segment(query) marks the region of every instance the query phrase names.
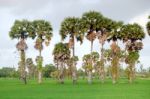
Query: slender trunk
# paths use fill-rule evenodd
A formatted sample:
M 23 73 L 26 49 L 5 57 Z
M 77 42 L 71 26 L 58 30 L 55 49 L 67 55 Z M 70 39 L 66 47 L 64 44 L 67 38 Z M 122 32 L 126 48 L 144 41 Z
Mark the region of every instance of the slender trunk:
M 104 83 L 104 53 L 103 44 L 101 44 L 101 56 L 100 60 L 102 64 L 101 63 L 100 76 L 101 82 Z
M 93 51 L 93 39 L 91 42 L 91 54 Z
M 41 50 L 39 50 L 39 58 L 38 62 L 39 60 L 38 66 L 39 64 L 38 77 L 38 83 L 41 84 L 42 82 L 42 59 Z
M 88 83 L 91 84 L 92 84 L 92 71 L 89 71 L 88 74 Z
M 59 81 L 61 84 L 64 84 L 64 69 L 63 62 L 62 60 L 60 68 Z
M 113 56 L 111 57 L 113 57 L 112 62 L 112 82 L 114 85 L 117 81 L 118 77 L 118 64 L 119 66 L 118 55 L 117 57 L 116 52 L 113 52 Z M 113 40 L 113 43 L 117 45 L 115 40 L 114 42 Z
M 89 70 L 87 76 L 88 74 L 88 83 L 91 84 L 92 84 L 92 70 Z M 91 55 L 90 60 L 90 64 L 93 68 L 93 61 L 92 57 L 93 47 L 93 39 L 91 42 Z
M 42 82 L 42 71 L 39 70 L 38 75 L 38 83 L 41 84 Z
M 77 82 L 77 72 L 76 74 L 77 71 L 75 62 L 73 60 L 73 67 L 72 74 L 73 84 L 76 84 Z M 73 35 L 73 48 L 72 46 L 73 55 L 71 56 L 75 57 L 75 40 Z
M 131 63 L 133 64 L 130 64 L 129 71 L 130 69 L 129 74 L 129 83 L 132 83 L 135 75 L 134 74 L 135 70 L 134 72 L 135 63 Z
M 21 77 L 24 82 L 24 84 L 27 84 L 26 77 L 26 73 L 25 68 L 26 70 L 25 61 L 25 51 L 23 50 L 21 50 Z

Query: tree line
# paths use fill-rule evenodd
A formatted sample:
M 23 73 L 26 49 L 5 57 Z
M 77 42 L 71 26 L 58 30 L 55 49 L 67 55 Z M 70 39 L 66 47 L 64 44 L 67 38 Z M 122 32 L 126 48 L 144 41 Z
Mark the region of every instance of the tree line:
M 81 17 L 68 17 L 64 19 L 61 23 L 60 31 L 59 32 L 61 39 L 60 43 L 56 44 L 53 50 L 54 62 L 56 65 L 57 72 L 56 70 L 53 74 L 57 76 L 56 77 L 60 83 L 64 83 L 64 70 L 67 68 L 69 71 L 74 85 L 77 83 L 77 67 L 76 69 L 77 61 L 79 60 L 75 53 L 75 45 L 77 40 L 82 44 L 85 38 L 90 41 L 90 46 L 91 46 L 89 54 L 84 55 L 82 59 L 83 63 L 82 67 L 87 75 L 89 85 L 92 81 L 93 72 L 97 74 L 100 80 L 104 83 L 105 79 L 105 71 L 106 65 L 109 65 L 111 73 L 112 83 L 116 83 L 118 79 L 119 75 L 119 68 L 121 67 L 121 63 L 125 63 L 127 66 L 128 78 L 130 83 L 132 83 L 135 77 L 135 65 L 137 64 L 139 57 L 139 53 L 143 46 L 142 40 L 146 37 L 142 27 L 136 23 L 132 24 L 125 24 L 121 21 L 116 21 L 111 19 L 104 16 L 99 12 L 95 11 L 84 12 Z M 38 82 L 42 84 L 42 73 L 43 61 L 42 50 L 44 49 L 43 44 L 45 43 L 46 46 L 48 46 L 54 34 L 52 33 L 53 29 L 49 21 L 43 20 L 35 20 L 31 21 L 27 20 L 16 20 L 9 33 L 9 36 L 13 39 L 17 39 L 19 40 L 16 47 L 20 53 L 20 59 L 18 64 L 20 71 L 20 76 L 26 85 L 26 60 L 25 52 L 28 47 L 26 43 L 26 39 L 30 38 L 36 41 L 33 47 L 39 51 L 39 55 L 37 55 L 36 60 L 37 67 L 38 73 Z M 97 38 L 99 40 L 99 44 L 100 52 L 94 52 L 93 50 L 94 42 Z M 126 47 L 122 50 L 117 42 L 122 41 L 122 44 Z M 109 42 L 110 48 L 108 49 L 104 48 L 105 42 Z M 150 20 L 147 24 L 147 30 L 150 35 Z M 66 43 L 62 42 L 69 37 L 68 42 Z

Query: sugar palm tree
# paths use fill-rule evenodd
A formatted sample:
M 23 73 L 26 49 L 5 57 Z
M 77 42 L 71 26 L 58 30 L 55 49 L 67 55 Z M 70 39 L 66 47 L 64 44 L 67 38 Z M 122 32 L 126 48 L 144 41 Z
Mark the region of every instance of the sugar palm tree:
M 120 39 L 121 39 L 121 34 L 120 30 L 122 26 L 123 23 L 121 22 L 112 21 L 111 25 L 110 26 L 111 31 L 110 32 L 108 40 L 111 40 L 112 42 L 111 46 L 112 56 L 112 63 L 111 61 L 112 69 L 111 68 L 112 76 L 112 80 L 113 84 L 115 84 L 118 78 L 119 68 L 119 55 L 121 50 L 120 49 L 119 45 L 117 44 L 117 40 Z
M 39 52 L 39 56 L 37 56 L 36 60 L 37 58 L 38 72 L 38 83 L 41 83 L 42 81 L 42 65 L 43 61 L 42 52 L 43 48 L 43 44 L 44 42 L 46 46 L 48 46 L 52 37 L 52 28 L 51 24 L 47 21 L 43 20 L 35 20 L 34 22 L 33 20 L 33 25 L 34 35 L 36 38 L 35 47 L 34 45 L 35 49 L 37 49 Z
M 146 24 L 147 30 L 147 31 L 150 36 L 150 21 Z M 149 19 L 150 20 L 150 16 L 148 17 Z
M 25 61 L 25 50 L 28 48 L 26 43 L 25 40 L 29 37 L 31 37 L 30 32 L 32 31 L 29 31 L 30 23 L 29 21 L 25 20 L 19 21 L 21 20 L 17 20 L 13 23 L 15 24 L 12 26 L 10 33 L 9 31 L 9 36 L 13 39 L 19 39 L 19 41 L 16 46 L 16 47 L 18 50 L 19 52 L 20 50 L 20 63 L 19 61 L 20 67 L 19 66 L 21 73 L 21 75 L 20 76 L 22 80 L 23 80 L 25 84 L 27 83 L 26 78 L 26 73 L 25 68 L 26 70 Z
M 72 57 L 76 56 L 75 55 L 75 40 L 80 41 L 82 43 L 84 35 L 83 32 L 80 31 L 80 19 L 75 17 L 67 17 L 69 18 L 65 18 L 63 22 L 62 21 L 61 26 L 60 33 L 62 40 L 66 39 L 67 36 L 69 36 L 69 46 L 72 50 Z M 73 68 L 72 72 L 73 84 L 75 84 L 77 80 L 77 74 L 76 74 L 77 72 L 75 62 L 73 62 Z
M 88 11 L 90 12 L 85 12 L 82 16 L 82 20 L 81 18 L 82 22 L 81 21 L 82 25 L 81 23 L 82 27 L 82 30 L 86 33 L 86 37 L 91 43 L 91 54 L 93 50 L 93 43 L 96 38 L 96 33 L 98 30 L 96 29 L 99 29 L 99 24 L 100 24 L 102 20 L 100 20 L 104 17 L 101 15 L 101 13 L 94 11 Z
M 128 64 L 129 68 L 129 82 L 132 83 L 133 81 L 135 69 L 135 65 L 138 60 L 139 56 L 139 51 L 142 49 L 143 45 L 142 40 L 145 36 L 145 34 L 142 28 L 142 27 L 135 23 L 133 24 L 129 24 L 122 26 L 121 31 L 121 35 L 122 39 L 125 43 L 126 45 L 126 49 L 128 53 L 126 59 L 126 63 Z
M 93 43 L 96 38 L 96 35 L 100 41 L 101 44 L 103 45 L 101 41 L 105 41 L 101 39 L 104 38 L 102 39 L 106 38 L 106 35 L 104 34 L 107 34 L 105 30 L 106 24 L 106 23 L 110 21 L 106 19 L 108 18 L 104 18 L 102 14 L 98 12 L 94 11 L 90 11 L 85 13 L 82 15 L 82 21 L 83 29 L 86 34 L 86 38 L 91 42 L 91 54 L 93 50 Z M 101 73 L 101 76 L 105 74 Z M 102 60 L 102 56 L 101 54 L 101 58 Z M 101 71 L 103 70 L 101 67 Z M 93 66 L 93 63 L 91 63 L 92 64 Z M 92 60 L 90 61 L 92 62 Z
M 69 44 L 59 43 L 57 44 L 56 44 L 53 51 L 54 59 L 55 60 L 57 60 L 58 64 L 58 72 L 59 70 L 58 75 L 58 79 L 61 84 L 65 83 L 64 82 L 64 73 L 65 65 L 68 59 L 69 61 L 70 57 L 70 51 L 68 45 Z
M 104 45 L 108 38 L 108 36 L 109 36 L 112 29 L 112 22 L 114 22 L 110 19 L 105 17 L 101 17 L 99 24 L 97 26 L 97 35 L 96 35 L 99 41 L 100 45 L 100 59 L 97 65 L 99 64 L 101 66 L 98 66 L 99 68 L 98 67 L 99 71 L 98 69 L 99 73 L 99 77 L 101 80 L 103 84 L 104 82 L 104 77 L 105 73 L 104 68 Z

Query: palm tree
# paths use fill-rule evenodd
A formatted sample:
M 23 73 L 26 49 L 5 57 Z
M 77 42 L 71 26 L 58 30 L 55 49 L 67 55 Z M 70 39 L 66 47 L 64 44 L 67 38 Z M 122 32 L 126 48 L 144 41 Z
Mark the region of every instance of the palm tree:
M 99 77 L 101 80 L 103 84 L 104 82 L 104 77 L 105 73 L 104 68 L 104 45 L 106 41 L 107 40 L 109 35 L 110 35 L 112 22 L 114 22 L 110 19 L 105 17 L 101 17 L 100 21 L 97 27 L 97 37 L 101 46 L 100 48 L 100 52 L 101 56 L 100 55 L 100 60 L 97 65 L 99 64 L 101 66 L 97 66 L 100 67 L 98 69 L 100 70 L 98 70 L 100 75 L 99 76 L 101 77 Z
M 142 28 L 142 27 L 135 23 L 133 24 L 131 24 L 123 25 L 121 29 L 121 37 L 123 41 L 124 41 L 126 45 L 126 49 L 128 53 L 126 59 L 127 60 L 125 60 L 129 67 L 129 82 L 131 83 L 133 82 L 133 78 L 136 76 L 134 75 L 135 69 L 135 65 L 138 60 L 139 56 L 139 51 L 142 49 L 143 45 L 142 40 L 145 36 L 145 34 Z
M 54 59 L 55 60 L 57 60 L 58 64 L 58 72 L 59 70 L 58 78 L 60 83 L 63 84 L 64 82 L 64 73 L 65 65 L 67 61 L 70 57 L 70 52 L 67 42 L 66 44 L 62 43 L 57 43 L 59 44 L 56 44 L 53 51 Z
M 123 23 L 119 21 L 119 22 L 114 21 L 112 20 L 108 28 L 110 33 L 109 34 L 107 40 L 110 41 L 111 40 L 112 41 L 111 48 L 112 56 L 112 60 L 111 64 L 112 66 L 111 70 L 112 74 L 112 80 L 113 84 L 115 84 L 118 78 L 118 74 L 119 70 L 118 72 L 119 68 L 119 55 L 121 50 L 120 49 L 120 48 L 117 43 L 118 39 L 121 39 L 120 29 L 121 29 Z
M 19 52 L 20 50 L 20 63 L 19 61 L 21 74 L 20 76 L 22 80 L 23 80 L 25 84 L 27 83 L 26 78 L 26 73 L 25 69 L 26 71 L 25 60 L 25 50 L 28 48 L 26 43 L 25 40 L 29 37 L 31 37 L 31 31 L 29 30 L 30 24 L 30 22 L 26 20 L 21 20 L 23 21 L 16 20 L 14 23 L 14 24 L 11 29 L 10 33 L 9 31 L 9 36 L 13 39 L 19 39 L 19 41 L 16 46 L 16 47 L 18 50 Z
M 150 21 L 148 22 L 146 28 L 147 26 L 147 31 L 150 36 Z M 148 18 L 150 19 L 150 15 Z
M 82 19 L 80 20 L 82 20 L 81 24 L 82 26 L 82 30 L 86 33 L 86 37 L 91 43 L 91 54 L 93 50 L 93 43 L 96 38 L 96 32 L 98 31 L 99 25 L 100 24 L 102 20 L 100 20 L 104 17 L 101 15 L 101 13 L 94 11 L 88 11 L 90 12 L 86 12 L 82 15 Z
M 79 41 L 82 43 L 84 35 L 80 30 L 81 26 L 80 28 L 80 19 L 75 17 L 69 17 L 65 19 L 64 20 L 61 24 L 60 34 L 62 39 L 62 40 L 66 39 L 67 36 L 69 36 L 69 46 L 72 50 L 72 57 L 76 56 L 75 55 L 75 38 L 78 42 Z M 77 72 L 75 62 L 73 62 L 73 68 L 72 73 L 73 83 L 74 85 L 77 81 L 77 74 L 76 74 Z
M 96 38 L 96 36 L 97 36 L 102 46 L 101 51 L 102 52 L 104 51 L 102 51 L 103 49 L 104 41 L 105 41 L 107 36 L 107 32 L 104 30 L 106 30 L 105 28 L 107 24 L 105 23 L 108 23 L 110 20 L 104 17 L 103 16 L 101 13 L 94 11 L 89 11 L 91 12 L 87 12 L 83 14 L 82 19 L 83 28 L 84 32 L 88 33 L 86 34 L 86 38 L 91 42 L 91 54 L 93 50 L 93 43 Z M 103 77 L 104 73 L 105 72 L 101 73 L 101 75 L 102 77 L 100 78 L 105 78 Z M 103 55 L 102 54 L 104 53 L 101 53 L 101 57 L 100 59 L 101 61 L 103 57 L 102 57 Z M 104 71 L 104 70 L 102 67 L 100 72 Z M 93 63 L 91 63 L 92 64 L 93 66 Z M 101 42 L 102 40 L 103 42 Z M 92 62 L 92 60 L 90 61 Z
M 52 28 L 51 24 L 47 21 L 43 20 L 37 20 L 33 21 L 34 36 L 36 37 L 35 47 L 34 45 L 35 49 L 37 49 L 39 52 L 39 56 L 37 56 L 36 60 L 37 58 L 38 72 L 38 83 L 41 83 L 42 81 L 42 68 L 43 58 L 42 56 L 43 44 L 45 41 L 45 45 L 48 46 L 52 37 Z

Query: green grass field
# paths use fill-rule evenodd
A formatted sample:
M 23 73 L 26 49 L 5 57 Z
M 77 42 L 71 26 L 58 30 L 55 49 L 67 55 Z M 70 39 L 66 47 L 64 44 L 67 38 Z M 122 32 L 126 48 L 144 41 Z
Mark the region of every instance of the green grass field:
M 40 85 L 35 81 L 29 81 L 27 85 L 22 84 L 19 79 L 9 79 L 1 78 L 0 81 L 0 99 L 150 99 L 150 79 L 140 79 L 136 80 L 133 84 L 128 84 L 126 79 L 122 79 L 118 81 L 120 82 L 114 85 L 111 82 L 111 80 L 107 80 L 104 84 L 102 84 L 98 81 L 94 80 L 93 84 L 91 85 L 87 84 L 86 80 L 79 80 L 77 85 L 72 85 L 72 83 L 70 80 L 66 80 L 64 85 L 62 85 L 58 84 L 55 80 L 49 80 L 51 79 L 44 80 L 44 82 Z

